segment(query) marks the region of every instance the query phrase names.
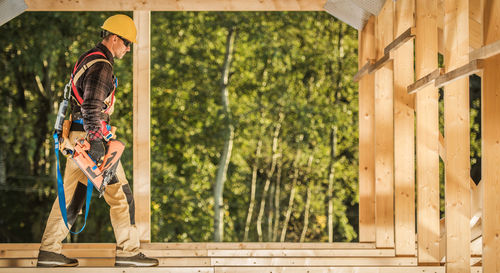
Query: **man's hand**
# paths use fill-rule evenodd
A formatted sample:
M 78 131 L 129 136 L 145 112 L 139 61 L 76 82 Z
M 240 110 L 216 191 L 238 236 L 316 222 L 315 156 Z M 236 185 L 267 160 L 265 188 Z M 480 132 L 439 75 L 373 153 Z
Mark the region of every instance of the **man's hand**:
M 89 155 L 93 160 L 95 160 L 97 165 L 99 165 L 102 161 L 105 154 L 105 147 L 103 139 L 95 138 L 97 139 L 90 140 L 89 142 L 90 146 Z

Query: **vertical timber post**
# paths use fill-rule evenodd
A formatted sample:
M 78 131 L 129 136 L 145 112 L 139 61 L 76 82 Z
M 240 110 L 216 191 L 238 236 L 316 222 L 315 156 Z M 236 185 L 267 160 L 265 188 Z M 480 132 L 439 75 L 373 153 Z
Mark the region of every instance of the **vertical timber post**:
M 393 105 L 394 101 L 393 86 L 393 63 L 389 62 L 375 72 L 375 171 L 376 211 L 376 246 L 380 248 L 394 248 L 394 134 L 394 118 Z M 384 48 L 393 41 L 394 2 L 391 0 L 387 0 L 377 18 L 376 26 L 377 54 L 377 58 L 381 58 L 384 53 Z
M 500 219 L 499 215 L 500 201 L 498 195 L 500 192 L 500 168 L 497 166 L 500 161 L 500 55 L 495 56 L 485 60 L 484 65 L 482 83 L 482 96 L 481 100 L 482 110 L 482 178 L 483 188 L 484 186 L 482 219 L 483 233 L 482 231 L 483 241 L 482 264 L 484 273 L 495 272 L 500 272 Z M 496 0 L 486 0 L 484 12 L 484 43 L 489 44 L 500 40 L 500 30 L 498 26 L 500 25 L 500 1 Z
M 415 255 L 415 166 L 414 99 L 414 95 L 407 94 L 407 86 L 414 82 L 414 68 L 413 55 L 414 49 L 413 44 L 410 40 L 396 50 L 394 58 L 394 154 L 395 218 L 395 251 L 397 256 L 404 255 Z M 394 30 L 396 38 L 409 28 L 414 26 L 415 0 L 399 0 L 396 2 L 395 17 L 395 26 Z
M 439 96 L 438 91 L 432 84 L 416 93 L 416 129 L 417 179 L 417 227 L 418 245 L 417 249 L 418 263 L 438 265 L 440 261 L 439 245 L 440 235 L 439 156 L 439 109 L 438 102 Z M 415 58 L 416 78 L 420 79 L 438 68 L 438 0 L 416 0 L 416 23 Z
M 150 205 L 151 201 L 150 178 L 150 23 L 151 11 L 134 11 L 133 14 L 135 23 L 138 30 L 138 43 L 133 45 L 133 147 L 133 186 L 136 211 L 135 215 L 139 236 L 141 242 L 151 242 L 151 216 Z
M 360 242 L 375 242 L 375 185 L 374 152 L 374 88 L 375 85 L 373 73 L 367 73 L 359 82 L 359 180 L 359 238 Z M 358 39 L 359 43 L 359 69 L 369 61 L 376 59 L 374 30 L 375 24 L 375 17 L 371 16 L 362 31 L 360 31 Z
M 470 144 L 469 81 L 467 77 L 448 84 L 444 89 L 444 132 L 446 152 L 445 171 L 445 210 L 446 232 L 446 273 L 470 273 L 470 243 L 471 239 L 470 218 L 470 204 L 471 200 L 470 185 Z M 444 61 L 446 72 L 453 70 L 469 62 L 469 1 L 445 0 L 445 21 L 444 30 L 445 48 Z

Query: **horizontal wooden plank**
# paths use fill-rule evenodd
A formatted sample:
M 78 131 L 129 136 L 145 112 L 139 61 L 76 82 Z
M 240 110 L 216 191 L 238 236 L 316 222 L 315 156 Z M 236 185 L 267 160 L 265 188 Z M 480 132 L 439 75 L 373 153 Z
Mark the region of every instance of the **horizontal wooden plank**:
M 445 266 L 416 266 L 414 267 L 214 267 L 164 267 L 142 268 L 125 268 L 103 267 L 98 267 L 92 268 L 92 273 L 147 273 L 151 272 L 174 273 L 260 273 L 264 272 L 269 273 L 325 273 L 329 272 L 342 273 L 398 273 L 402 272 L 409 273 L 445 273 Z M 37 268 L 35 272 L 40 273 L 64 273 L 68 272 L 75 273 L 85 273 L 90 272 L 88 268 L 77 267 L 75 268 Z M 25 273 L 27 268 L 0 268 L 0 273 Z M 475 266 L 471 268 L 471 273 L 482 273 L 481 266 Z
M 206 0 L 202 1 L 196 0 L 143 0 L 139 1 L 133 0 L 118 0 L 112 1 L 90 0 L 80 0 L 76 1 L 70 0 L 25 0 L 28 7 L 28 11 L 124 11 L 139 10 L 162 11 L 323 11 L 326 0 Z
M 334 243 L 277 243 L 273 242 L 269 243 L 258 243 L 247 242 L 243 243 L 141 243 L 141 249 L 154 249 L 161 250 L 172 249 L 185 250 L 194 249 L 207 250 L 211 249 L 215 250 L 220 249 L 313 249 L 375 249 L 375 243 L 344 243 L 340 242 Z M 69 244 L 63 244 L 63 249 L 115 249 L 117 244 L 111 243 L 71 243 Z M 38 250 L 41 245 L 38 243 L 5 243 L 0 245 L 0 251 L 5 250 L 21 250 L 23 249 Z
M 115 249 L 117 244 L 112 243 L 66 243 L 62 245 L 63 249 Z M 41 244 L 37 243 L 0 243 L 0 251 L 5 250 L 16 250 L 29 249 L 33 250 L 34 249 L 38 250 Z
M 295 257 L 279 258 L 275 257 L 267 258 L 260 257 L 222 258 L 206 258 L 184 257 L 159 257 L 159 266 L 176 267 L 195 267 L 218 266 L 417 266 L 416 257 L 341 257 Z M 114 266 L 114 258 L 78 258 L 80 266 L 86 267 Z M 0 267 L 34 267 L 36 264 L 36 258 L 29 259 L 0 259 Z
M 303 250 L 268 250 L 265 249 L 261 250 L 208 250 L 208 256 L 215 257 L 394 257 L 395 253 L 394 249 L 373 249 L 361 250 L 341 249 L 327 250 L 329 249 Z
M 416 30 L 414 27 L 409 28 L 390 43 L 384 48 L 384 55 L 379 60 L 367 62 L 355 75 L 353 78 L 354 81 L 357 82 L 365 75 L 373 72 L 377 70 L 393 59 L 392 53 L 408 41 L 414 38 Z
M 96 273 L 147 273 L 151 272 L 172 273 L 214 273 L 215 269 L 212 267 L 153 267 L 149 268 L 127 267 L 94 267 L 90 271 L 88 267 L 70 267 L 68 268 L 41 268 L 31 269 L 31 271 L 27 271 L 27 268 L 0 268 L 0 273 L 24 273 L 28 272 L 45 273 L 58 273 L 62 272 L 75 273 L 89 273 L 87 272 Z
M 407 87 L 407 94 L 411 94 L 415 93 L 424 88 L 430 84 L 434 84 L 434 81 L 440 76 L 444 74 L 444 70 L 445 69 L 439 68 L 432 72 L 420 79 L 419 79 L 412 84 Z
M 480 48 L 472 51 L 469 54 L 469 59 L 470 61 L 478 59 L 486 59 L 494 56 L 500 54 L 500 41 L 496 41 L 496 42 L 491 43 Z
M 141 249 L 205 249 L 209 250 L 211 249 L 215 250 L 220 249 L 375 249 L 375 245 L 372 243 L 275 243 L 277 242 L 265 243 L 249 242 L 247 243 L 145 243 L 141 244 Z
M 399 273 L 403 272 L 408 273 L 445 273 L 445 266 L 419 266 L 417 267 L 215 267 L 215 273 L 263 273 L 261 272 L 272 273 L 328 273 L 332 272 L 339 273 Z M 471 267 L 471 273 L 481 273 L 482 271 L 481 266 Z
M 445 86 L 445 85 L 473 74 L 478 72 L 482 70 L 483 66 L 483 60 L 481 59 L 477 59 L 473 60 L 467 64 L 438 77 L 435 81 L 435 85 L 437 89 L 438 88 Z
M 84 267 L 109 267 L 114 266 L 115 258 L 78 258 L 79 266 Z M 37 258 L 29 258 L 27 259 L 0 259 L 0 268 L 9 267 L 35 267 L 37 262 Z
M 413 266 L 417 265 L 417 260 L 413 257 L 394 257 L 388 258 L 384 257 L 378 258 L 361 257 L 327 258 L 299 258 L 294 258 L 212 258 L 212 266 Z
M 408 41 L 414 38 L 415 36 L 416 30 L 414 27 L 410 27 L 400 35 L 392 42 L 384 48 L 384 55 L 388 55 L 391 52 L 396 50 Z
M 369 73 L 371 67 L 375 62 L 375 60 L 370 60 L 354 75 L 353 80 L 353 81 L 357 82 L 365 75 Z

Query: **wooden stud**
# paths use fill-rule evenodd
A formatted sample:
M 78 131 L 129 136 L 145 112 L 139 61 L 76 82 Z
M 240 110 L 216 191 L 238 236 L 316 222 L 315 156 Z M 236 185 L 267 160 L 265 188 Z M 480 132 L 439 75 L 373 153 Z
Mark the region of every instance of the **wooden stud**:
M 471 196 L 469 180 L 470 176 L 470 170 L 469 91 L 468 76 L 447 84 L 444 88 L 444 131 L 446 152 L 445 171 L 445 203 L 446 239 L 446 267 L 447 273 L 470 273 L 470 244 L 471 240 L 470 217 L 470 201 Z M 469 63 L 469 36 L 468 31 L 462 31 L 469 29 L 469 1 L 445 0 L 445 23 L 444 30 L 445 44 L 444 65 L 448 73 Z
M 469 0 L 469 45 L 471 49 L 477 49 L 482 47 L 484 38 L 483 37 L 483 18 L 484 0 Z
M 151 11 L 134 11 L 134 21 L 138 30 L 138 43 L 133 45 L 133 146 L 133 184 L 135 207 L 135 220 L 141 242 L 150 242 L 151 238 L 151 218 L 150 205 L 151 201 L 150 192 L 150 124 L 150 25 Z
M 374 149 L 375 145 L 374 122 L 374 99 L 375 78 L 374 74 L 368 74 L 360 80 L 359 85 L 359 242 L 375 242 L 375 184 Z M 376 58 L 374 28 L 375 30 L 375 17 L 370 17 L 363 30 L 359 34 L 359 64 L 365 63 L 367 60 Z
M 492 272 L 500 272 L 500 218 L 499 216 L 500 200 L 497 195 L 500 193 L 500 169 L 497 164 L 500 160 L 500 124 L 499 120 L 500 114 L 500 56 L 497 55 L 484 61 L 484 66 L 482 82 L 482 96 L 481 100 L 482 110 L 481 118 L 482 122 L 482 167 L 483 205 L 482 211 L 483 241 L 483 248 L 482 252 L 483 258 L 483 272 L 487 273 Z M 485 3 L 484 24 L 485 44 L 490 44 L 500 40 L 500 30 L 498 27 L 500 24 L 500 1 L 487 0 Z
M 162 11 L 322 11 L 327 0 L 210 0 L 204 1 L 182 0 L 168 0 L 162 1 L 146 0 L 142 1 L 130 0 L 118 0 L 110 2 L 97 0 L 81 0 L 77 1 L 69 0 L 24 0 L 28 6 L 28 11 L 122 11 L 139 10 Z
M 376 215 L 375 219 L 376 225 L 376 246 L 380 248 L 390 248 L 394 247 L 394 133 L 394 117 L 393 106 L 394 102 L 393 91 L 393 65 L 391 61 L 375 72 L 375 167 Z M 394 1 L 387 1 L 378 16 L 376 23 L 377 51 L 377 56 L 382 57 L 384 47 L 394 40 L 393 29 Z
M 416 143 L 417 165 L 417 222 L 418 260 L 419 264 L 439 264 L 439 238 L 440 232 L 439 215 L 439 135 L 438 90 L 433 86 L 425 86 L 416 95 Z M 438 30 L 437 26 L 438 0 L 416 0 L 416 39 L 415 43 L 416 69 L 416 77 L 421 78 L 438 69 L 437 57 L 438 53 Z
M 414 100 L 414 96 L 408 94 L 406 90 L 408 85 L 414 82 L 413 43 L 405 43 L 397 49 L 394 49 L 394 164 L 395 206 L 395 250 L 397 256 L 406 255 L 415 255 L 415 165 Z M 395 21 L 395 33 L 401 37 L 405 34 L 409 37 L 414 24 L 415 0 L 400 0 L 396 2 Z

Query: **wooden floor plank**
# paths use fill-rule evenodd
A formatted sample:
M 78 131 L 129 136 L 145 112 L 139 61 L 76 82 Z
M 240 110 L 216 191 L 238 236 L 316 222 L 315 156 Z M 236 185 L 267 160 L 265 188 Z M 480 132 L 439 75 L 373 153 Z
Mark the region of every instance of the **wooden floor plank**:
M 258 272 L 275 273 L 306 273 L 304 272 L 313 273 L 333 273 L 331 272 L 340 273 L 398 273 L 402 272 L 409 273 L 445 273 L 445 268 L 438 266 L 421 266 L 417 267 L 215 267 L 215 273 L 254 273 Z M 471 267 L 471 273 L 482 273 L 481 267 Z
M 148 273 L 152 272 L 173 273 L 260 273 L 264 272 L 269 273 L 329 273 L 333 272 L 338 273 L 398 273 L 402 272 L 409 273 L 445 273 L 444 266 L 416 266 L 414 267 L 163 267 L 141 268 L 132 268 L 98 267 L 92 268 L 92 273 Z M 75 273 L 85 273 L 89 272 L 89 268 L 81 267 L 73 268 L 33 268 L 29 269 L 30 272 L 43 273 L 64 273 L 68 272 Z M 27 272 L 27 268 L 0 268 L 0 273 L 23 273 Z M 481 266 L 475 266 L 470 268 L 472 273 L 482 273 Z
M 394 257 L 388 258 L 384 257 L 378 258 L 357 257 L 331 258 L 302 258 L 304 257 L 296 258 L 246 258 L 212 258 L 212 266 L 416 266 L 417 264 L 416 258 L 410 257 Z

